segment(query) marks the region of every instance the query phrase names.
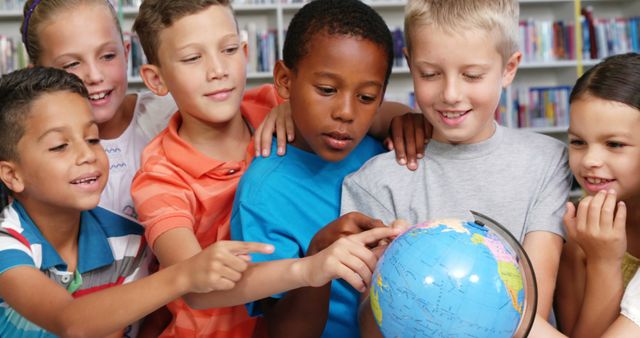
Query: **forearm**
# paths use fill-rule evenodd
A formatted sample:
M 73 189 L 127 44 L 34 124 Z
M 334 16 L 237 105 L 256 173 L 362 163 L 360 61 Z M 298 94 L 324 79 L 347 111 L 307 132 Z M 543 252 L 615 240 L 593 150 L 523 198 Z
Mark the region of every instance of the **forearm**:
M 601 337 L 604 338 L 617 338 L 636 337 L 640 337 L 640 326 L 636 325 L 633 321 L 624 316 L 620 315 Z
M 270 337 L 288 337 L 292 338 L 301 337 L 321 337 L 328 318 L 331 287 L 330 283 L 324 286 L 315 288 L 307 287 L 292 290 L 264 311 Z
M 619 262 L 589 262 L 587 259 L 586 272 L 585 291 L 583 303 L 571 335 L 576 337 L 599 336 L 615 321 L 620 312 L 620 303 L 624 290 L 622 273 Z
M 171 267 L 137 281 L 103 290 L 78 298 L 74 299 L 58 312 L 56 333 L 62 336 L 77 337 L 88 337 L 104 336 L 115 332 L 138 320 L 188 291 L 187 281 L 180 277 L 181 273 L 178 268 Z
M 193 308 L 198 309 L 235 306 L 270 297 L 271 295 L 280 293 L 309 285 L 302 277 L 300 259 L 284 259 L 267 262 L 253 264 L 244 272 L 241 280 L 237 282 L 233 289 L 222 291 L 215 291 L 207 293 L 190 293 L 184 296 L 185 301 Z
M 361 337 L 366 338 L 383 338 L 381 332 L 376 323 L 374 315 L 372 310 L 370 301 L 369 296 L 369 288 L 366 293 L 367 296 L 362 300 L 359 306 L 358 313 L 358 320 L 360 331 Z
M 532 338 L 554 338 L 567 337 L 554 328 L 551 324 L 548 323 L 547 319 L 540 316 L 540 314 L 536 314 L 531 330 L 527 337 Z M 517 338 L 524 338 L 522 337 L 514 337 Z

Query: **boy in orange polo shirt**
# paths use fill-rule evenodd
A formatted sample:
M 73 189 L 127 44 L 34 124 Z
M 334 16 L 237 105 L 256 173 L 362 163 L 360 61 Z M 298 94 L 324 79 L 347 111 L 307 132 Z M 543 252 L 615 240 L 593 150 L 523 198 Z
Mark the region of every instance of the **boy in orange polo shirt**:
M 149 61 L 140 71 L 148 88 L 158 95 L 172 94 L 179 109 L 165 130 L 148 145 L 143 154 L 141 167 L 132 184 L 132 195 L 150 246 L 164 268 L 184 260 L 211 245 L 224 246 L 229 238 L 229 219 L 236 187 L 253 156 L 252 131 L 272 108 L 280 102 L 272 86 L 264 86 L 244 94 L 247 45 L 240 41 L 234 17 L 228 1 L 218 0 L 189 1 L 185 0 L 170 1 L 148 0 L 143 2 L 134 26 Z M 394 234 L 394 230 L 379 228 L 344 240 L 314 256 L 298 260 L 283 260 L 253 265 L 240 274 L 224 258 L 215 264 L 229 264 L 231 272 L 222 278 L 228 282 L 223 290 L 200 294 L 189 294 L 168 305 L 174 319 L 161 336 L 248 337 L 254 333 L 255 320 L 250 318 L 243 305 L 213 309 L 206 308 L 240 304 L 297 287 L 323 285 L 333 278 L 343 278 L 359 289 L 369 279 L 376 260 L 375 255 L 363 245 Z M 351 217 L 336 222 L 354 222 Z M 238 256 L 248 259 L 241 251 Z

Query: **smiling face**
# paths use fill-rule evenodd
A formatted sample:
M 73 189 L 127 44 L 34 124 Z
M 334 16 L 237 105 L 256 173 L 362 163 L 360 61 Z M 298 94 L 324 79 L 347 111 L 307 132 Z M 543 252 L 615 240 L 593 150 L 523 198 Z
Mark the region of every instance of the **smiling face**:
M 292 117 L 294 121 L 297 136 L 293 144 L 300 149 L 314 153 L 328 161 L 339 161 L 348 155 L 364 137 L 381 102 L 384 91 L 384 84 L 387 67 L 387 56 L 380 46 L 370 41 L 357 37 L 321 33 L 315 35 L 308 43 L 309 49 L 307 54 L 299 60 L 295 70 L 290 70 L 280 61 L 276 67 L 275 75 L 276 85 L 281 96 L 290 100 Z
M 13 187 L 16 196 L 25 206 L 39 210 L 88 210 L 97 206 L 108 177 L 108 161 L 105 153 L 99 142 L 98 128 L 91 111 L 91 107 L 87 100 L 77 94 L 62 91 L 42 95 L 30 107 L 31 112 L 25 121 L 25 132 L 17 145 L 18 159 L 14 162 L 16 175 L 20 179 L 20 184 Z
M 620 200 L 638 199 L 640 192 L 640 132 L 640 111 L 622 103 L 600 99 L 587 94 L 571 103 L 569 137 L 569 164 L 574 175 L 579 183 L 590 196 L 601 190 L 615 189 Z
M 231 8 L 223 6 L 213 5 L 195 14 L 188 15 L 176 21 L 169 27 L 161 31 L 159 39 L 160 43 L 158 50 L 159 67 L 154 66 L 161 82 L 159 94 L 163 94 L 166 89 L 172 94 L 184 118 L 190 118 L 205 124 L 215 124 L 226 123 L 239 115 L 239 109 L 245 87 L 247 48 L 245 43 L 240 40 Z
M 433 139 L 443 143 L 460 144 L 478 143 L 491 137 L 494 131 L 494 113 L 498 106 L 502 88 L 509 85 L 515 75 L 520 59 L 520 53 L 514 53 L 505 63 L 498 51 L 495 34 L 478 29 L 450 32 L 427 25 L 415 29 L 412 34 L 412 47 L 407 56 L 413 79 L 417 103 L 425 116 L 433 126 Z
M 112 119 L 120 109 L 127 91 L 127 63 L 128 47 L 124 45 L 119 32 L 109 11 L 104 5 L 79 5 L 71 10 L 64 10 L 57 13 L 54 19 L 44 23 L 41 27 L 38 35 L 42 50 L 38 65 L 59 68 L 63 69 L 78 76 L 84 83 L 90 95 L 90 100 L 97 123 L 102 124 Z

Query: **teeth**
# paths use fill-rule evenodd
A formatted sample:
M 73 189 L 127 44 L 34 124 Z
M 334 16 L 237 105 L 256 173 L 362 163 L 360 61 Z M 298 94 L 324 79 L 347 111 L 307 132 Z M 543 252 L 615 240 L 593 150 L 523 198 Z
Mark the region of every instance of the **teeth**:
M 442 112 L 442 115 L 444 115 L 444 117 L 451 119 L 457 118 L 465 114 L 467 112 Z
M 604 179 L 591 177 L 587 177 L 586 180 L 588 183 L 593 184 L 600 184 L 605 183 L 611 181 L 611 180 Z
M 108 93 L 107 92 L 103 92 L 98 94 L 93 94 L 88 97 L 92 100 L 98 100 L 102 99 L 107 96 Z
M 87 184 L 92 183 L 98 179 L 95 177 L 89 177 L 91 178 L 86 178 L 78 180 L 75 180 L 71 182 L 74 184 Z

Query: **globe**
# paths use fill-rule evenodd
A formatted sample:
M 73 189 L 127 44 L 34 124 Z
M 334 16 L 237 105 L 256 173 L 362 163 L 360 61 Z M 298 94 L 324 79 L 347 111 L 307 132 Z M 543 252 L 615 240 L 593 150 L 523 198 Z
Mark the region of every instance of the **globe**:
M 444 219 L 431 221 L 413 226 L 394 240 L 381 257 L 374 272 L 370 294 L 370 301 L 375 319 L 383 335 L 388 337 L 526 337 L 531 327 L 536 310 L 537 294 L 534 274 L 529 260 L 522 248 L 509 232 L 492 219 L 472 211 L 476 221 L 465 221 L 457 219 Z

